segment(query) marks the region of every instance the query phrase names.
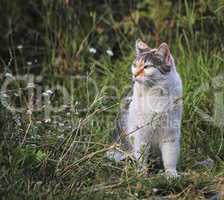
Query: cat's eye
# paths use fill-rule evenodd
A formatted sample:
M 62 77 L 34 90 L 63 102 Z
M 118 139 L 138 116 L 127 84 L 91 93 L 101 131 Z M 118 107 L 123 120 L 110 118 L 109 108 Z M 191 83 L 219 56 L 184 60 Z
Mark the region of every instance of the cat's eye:
M 154 65 L 150 64 L 146 65 L 145 64 L 144 68 L 147 69 L 151 67 L 154 67 Z
M 162 65 L 162 61 L 160 59 L 156 59 L 155 61 L 154 59 L 154 64 L 159 66 Z

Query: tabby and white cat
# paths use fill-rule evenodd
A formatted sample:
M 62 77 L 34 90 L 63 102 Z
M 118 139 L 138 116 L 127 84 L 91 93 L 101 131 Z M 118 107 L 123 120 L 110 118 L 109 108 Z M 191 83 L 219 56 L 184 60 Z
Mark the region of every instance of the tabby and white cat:
M 174 60 L 166 43 L 161 44 L 158 49 L 152 49 L 146 44 L 140 40 L 136 40 L 136 57 L 132 66 L 133 82 L 132 95 L 126 98 L 116 130 L 116 142 L 120 144 L 124 147 L 122 151 L 117 148 L 106 153 L 108 157 L 118 162 L 125 158 L 125 154 L 121 152 L 125 150 L 128 153 L 132 154 L 138 162 L 142 169 L 146 167 L 149 158 L 149 154 L 161 152 L 163 163 L 167 176 L 177 176 L 176 166 L 180 148 L 180 135 L 182 108 L 182 83 L 175 66 Z M 124 137 L 124 141 L 120 139 Z

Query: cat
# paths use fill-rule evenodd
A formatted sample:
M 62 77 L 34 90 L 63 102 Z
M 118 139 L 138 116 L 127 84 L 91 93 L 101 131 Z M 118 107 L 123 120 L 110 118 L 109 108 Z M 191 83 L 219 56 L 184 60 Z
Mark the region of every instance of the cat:
M 127 154 L 131 154 L 138 162 L 141 169 L 146 169 L 150 153 L 160 153 L 162 156 L 163 165 L 165 169 L 165 174 L 169 177 L 177 177 L 178 175 L 176 168 L 180 149 L 181 123 L 182 113 L 182 81 L 176 69 L 174 61 L 169 46 L 165 43 L 163 43 L 157 48 L 152 49 L 145 43 L 139 39 L 136 42 L 136 56 L 131 68 L 133 81 L 132 94 L 124 100 L 124 105 L 121 111 L 121 115 L 116 128 L 115 135 L 116 143 L 120 144 L 123 149 L 117 149 L 117 148 L 107 152 L 107 157 L 118 162 L 124 159 Z

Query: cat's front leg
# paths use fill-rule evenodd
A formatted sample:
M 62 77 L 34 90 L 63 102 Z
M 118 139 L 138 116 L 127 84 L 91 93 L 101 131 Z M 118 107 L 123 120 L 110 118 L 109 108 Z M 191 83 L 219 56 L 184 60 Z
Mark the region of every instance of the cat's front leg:
M 161 150 L 163 163 L 167 177 L 178 177 L 178 174 L 176 168 L 178 158 L 180 149 L 179 140 L 176 139 L 176 140 L 167 141 L 163 142 L 160 144 L 160 148 Z
M 138 164 L 138 168 L 140 171 L 144 171 L 147 167 L 148 157 L 149 145 L 147 141 L 145 140 L 144 135 L 141 131 L 137 131 L 131 138 L 131 140 L 133 148 L 133 154 Z

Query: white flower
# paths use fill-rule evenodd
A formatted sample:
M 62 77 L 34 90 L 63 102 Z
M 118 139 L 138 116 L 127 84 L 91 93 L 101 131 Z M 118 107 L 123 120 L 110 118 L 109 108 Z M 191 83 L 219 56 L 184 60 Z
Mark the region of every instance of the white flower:
M 10 73 L 6 73 L 5 76 L 7 78 L 12 78 L 14 76 Z
M 42 95 L 44 96 L 48 96 L 50 95 L 46 92 L 43 92 Z
M 19 45 L 18 44 L 17 49 L 23 49 L 23 45 Z
M 60 123 L 60 121 L 58 125 L 61 127 L 65 126 L 64 125 L 64 123 Z
M 90 49 L 89 47 L 89 52 L 93 54 L 97 53 L 96 52 L 96 49 L 91 47 Z
M 48 90 L 42 93 L 43 96 L 48 96 L 54 93 L 52 91 L 48 89 Z
M 7 98 L 8 96 L 5 92 L 4 94 L 3 92 L 2 97 Z
M 43 121 L 46 123 L 47 123 L 51 121 L 51 120 L 52 119 L 48 118 Z
M 112 57 L 114 54 L 112 51 L 113 50 L 108 49 L 106 52 L 108 55 Z
M 48 89 L 46 92 L 47 93 L 51 95 L 52 93 L 53 95 L 53 91 L 52 91 Z
M 155 193 L 159 191 L 157 188 L 153 188 L 152 191 Z
M 28 60 L 27 65 L 31 66 L 29 65 L 32 65 L 32 63 L 33 62 L 29 61 Z

